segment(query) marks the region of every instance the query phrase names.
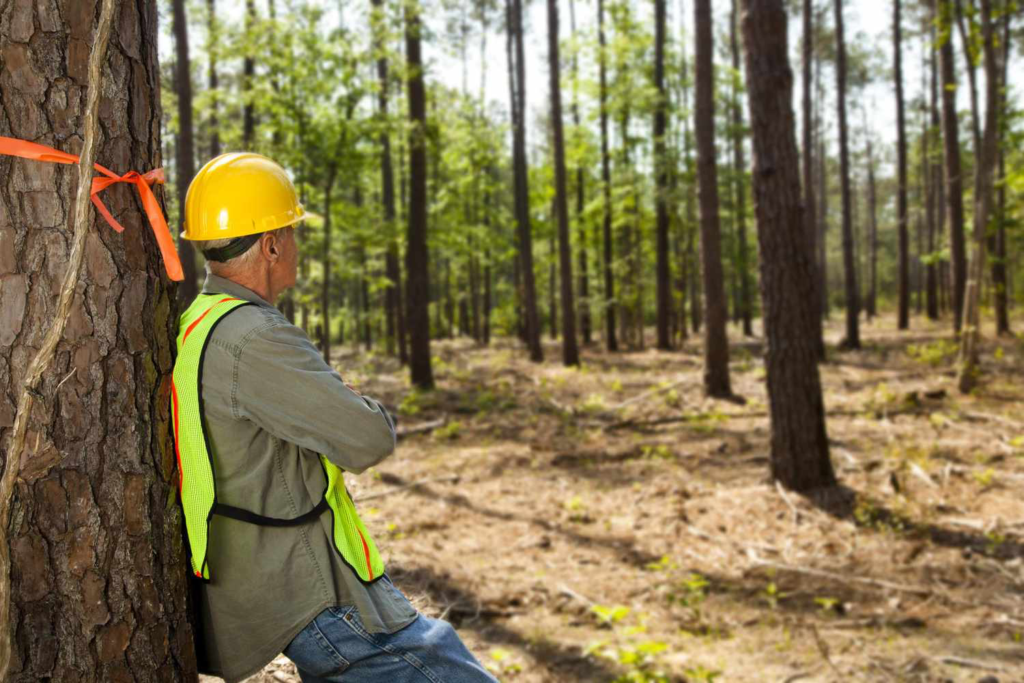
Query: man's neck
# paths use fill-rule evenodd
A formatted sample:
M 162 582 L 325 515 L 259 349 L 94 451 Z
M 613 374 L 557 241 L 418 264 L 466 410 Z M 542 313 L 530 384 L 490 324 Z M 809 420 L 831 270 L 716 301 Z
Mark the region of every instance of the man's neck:
M 273 306 L 279 293 L 271 290 L 270 278 L 263 273 L 248 274 L 240 274 L 219 272 L 213 274 L 240 286 L 248 289 Z

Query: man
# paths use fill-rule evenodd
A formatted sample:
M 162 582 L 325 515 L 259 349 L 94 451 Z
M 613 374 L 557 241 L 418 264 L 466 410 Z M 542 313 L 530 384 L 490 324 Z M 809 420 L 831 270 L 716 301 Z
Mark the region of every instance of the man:
M 202 581 L 199 592 L 204 668 L 234 683 L 257 672 L 282 651 L 297 664 L 303 682 L 495 681 L 466 649 L 449 623 L 420 616 L 386 575 L 377 549 L 346 491 L 342 471 L 358 474 L 389 456 L 395 448 L 394 421 L 382 405 L 353 391 L 324 361 L 302 330 L 290 324 L 273 305 L 280 293 L 296 283 L 297 249 L 293 227 L 305 217 L 292 183 L 280 166 L 257 154 L 225 154 L 204 165 L 191 184 L 186 197 L 184 239 L 192 240 L 207 259 L 208 275 L 203 291 L 182 316 L 172 386 L 173 424 L 192 573 Z

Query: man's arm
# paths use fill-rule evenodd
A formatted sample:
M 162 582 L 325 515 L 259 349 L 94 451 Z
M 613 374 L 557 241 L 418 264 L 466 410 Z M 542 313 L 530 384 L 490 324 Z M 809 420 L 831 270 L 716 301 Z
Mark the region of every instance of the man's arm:
M 280 439 L 320 453 L 345 470 L 359 474 L 393 453 L 395 446 L 395 431 L 392 418 L 379 402 L 363 397 L 345 385 L 340 376 L 329 367 L 301 329 L 288 324 L 278 324 L 258 330 L 243 346 L 236 356 L 235 381 L 236 392 L 232 399 L 232 408 L 236 417 L 250 420 Z

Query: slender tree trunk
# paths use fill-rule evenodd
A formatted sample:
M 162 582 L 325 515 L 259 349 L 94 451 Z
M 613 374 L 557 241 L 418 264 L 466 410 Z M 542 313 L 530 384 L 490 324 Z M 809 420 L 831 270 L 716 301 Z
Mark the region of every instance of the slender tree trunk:
M 909 234 L 907 162 L 907 149 L 902 64 L 902 21 L 901 16 L 902 0 L 893 0 L 894 14 L 894 76 L 896 83 L 898 180 L 897 199 L 898 245 L 898 330 L 909 329 L 910 283 Z
M 543 362 L 543 351 L 541 346 L 539 319 L 537 309 L 532 247 L 532 231 L 529 210 L 529 193 L 526 150 L 526 78 L 525 53 L 523 45 L 522 0 L 507 0 L 511 62 L 514 66 L 514 78 L 510 79 L 513 138 L 513 153 L 515 205 L 518 245 L 522 283 L 522 303 L 524 311 L 524 328 L 531 361 Z
M 741 100 L 739 92 L 735 92 L 732 106 L 732 124 L 734 140 L 734 155 L 733 162 L 735 178 L 735 204 L 738 244 L 738 257 L 737 262 L 739 286 L 739 316 L 742 322 L 743 335 L 753 337 L 750 275 L 749 270 L 749 252 L 747 242 L 746 209 L 746 188 L 745 183 L 746 165 L 743 148 L 745 135 Z M 738 31 L 740 31 L 737 5 L 739 0 L 732 0 L 731 35 L 731 48 L 733 68 L 737 74 L 741 73 L 741 64 Z
M 814 271 L 811 251 L 792 247 L 806 242 L 806 223 L 802 217 L 799 169 L 795 121 L 792 109 L 792 76 L 787 57 L 787 18 L 782 0 L 745 0 L 744 34 L 746 46 L 747 78 L 754 147 L 753 185 L 761 258 L 761 287 L 767 345 L 765 359 L 771 419 L 771 470 L 773 478 L 792 490 L 803 491 L 835 485 L 836 480 L 830 458 L 821 385 L 817 364 L 818 355 L 815 320 L 819 319 L 814 291 Z
M 613 269 L 612 211 L 610 161 L 609 144 L 609 127 L 607 69 L 607 47 L 604 29 L 604 0 L 597 0 L 598 12 L 600 103 L 603 210 L 602 234 L 603 238 L 603 250 L 606 348 L 611 352 L 618 351 L 618 344 L 616 328 L 616 316 L 617 302 L 615 296 Z
M 1005 123 L 999 126 L 998 157 L 998 176 L 999 180 L 996 211 L 997 219 L 996 231 L 992 238 L 992 280 L 995 293 L 995 311 L 997 336 L 1011 335 L 1008 306 L 1007 247 L 1006 223 L 1007 225 L 1006 192 L 1005 138 L 1006 128 Z M 1002 80 L 1003 88 L 1000 100 L 1000 110 L 1004 120 L 1008 113 L 1008 100 L 1007 89 L 1011 39 L 1010 26 L 1012 15 L 1007 11 L 1002 17 Z
M 846 313 L 846 334 L 841 346 L 847 349 L 860 349 L 859 327 L 860 297 L 857 283 L 852 216 L 853 211 L 851 190 L 846 99 L 846 51 L 844 35 L 843 8 L 843 0 L 834 0 L 837 49 L 836 75 L 837 79 L 837 102 L 840 148 L 840 172 L 842 203 L 842 228 Z
M 410 337 L 410 367 L 412 384 L 428 391 L 434 386 L 431 364 L 429 314 L 428 302 L 429 282 L 427 235 L 426 175 L 427 171 L 426 148 L 426 101 L 421 54 L 421 31 L 420 6 L 415 0 L 405 3 L 405 40 L 406 44 L 408 105 L 410 122 L 409 141 L 410 194 L 406 259 L 407 315 Z
M 198 667 L 187 610 L 189 592 L 169 412 L 169 395 L 179 306 L 134 190 L 113 188 L 102 195 L 105 204 L 128 229 L 119 237 L 90 206 L 85 260 L 72 309 L 52 363 L 36 388 L 10 518 L 3 519 L 3 582 L 10 569 L 10 614 L 4 614 L 1 678 L 8 683 L 47 681 L 195 681 Z M 99 95 L 95 161 L 117 172 L 148 171 L 161 164 L 157 4 L 109 2 L 110 44 L 101 65 L 102 81 L 89 80 L 89 51 L 106 42 L 94 32 L 102 2 L 5 3 L 0 11 L 0 53 L 3 57 L 0 97 L 8 114 L 0 114 L 0 135 L 38 141 L 77 154 L 85 134 L 86 103 L 93 93 Z M 77 167 L 0 156 L 0 245 L 0 450 L 8 457 L 15 409 L 10 399 L 20 394 L 30 359 L 35 356 L 55 315 L 55 296 L 71 263 L 72 211 L 78 185 Z
M 814 45 L 813 0 L 803 0 L 803 76 L 802 80 L 803 92 L 802 104 L 803 114 L 803 182 L 804 214 L 807 247 L 810 255 L 814 273 L 813 278 L 815 282 L 814 292 L 819 312 L 821 308 L 820 298 L 824 295 L 820 284 L 821 280 L 817 249 L 818 235 L 816 196 L 816 189 L 814 181 L 814 129 L 815 123 L 812 104 Z M 825 361 L 825 352 L 821 316 L 817 315 L 815 319 L 813 336 L 816 344 L 816 354 L 819 361 Z
M 705 358 L 704 381 L 706 394 L 713 397 L 727 398 L 732 396 L 729 372 L 729 349 L 726 329 L 727 315 L 721 257 L 717 171 L 715 156 L 713 48 L 713 34 L 710 0 L 695 0 L 696 62 L 696 103 L 695 124 L 698 152 L 698 173 L 700 189 L 700 209 L 704 283 L 707 323 L 705 331 Z
M 580 330 L 583 344 L 590 345 L 593 340 L 593 327 L 590 300 L 590 287 L 588 271 L 588 245 L 586 225 L 584 214 L 585 204 L 585 174 L 584 165 L 581 160 L 576 167 L 576 215 L 578 242 L 578 255 L 579 273 L 578 282 Z M 571 109 L 576 135 L 582 130 L 579 103 L 578 82 L 579 84 L 578 51 L 574 51 L 571 64 L 573 88 Z M 570 27 L 571 35 L 576 35 L 575 8 L 574 0 L 570 0 Z
M 978 384 L 978 347 L 980 335 L 980 318 L 979 314 L 980 292 L 984 270 L 986 232 L 993 208 L 993 178 L 998 154 L 1000 95 L 1000 68 L 997 55 L 991 5 L 991 0 L 980 0 L 983 37 L 983 48 L 986 82 L 986 107 L 985 126 L 979 164 L 973 228 L 973 249 L 966 287 L 959 364 L 958 385 L 961 393 L 968 393 Z
M 551 99 L 555 171 L 555 203 L 558 231 L 562 318 L 563 362 L 565 366 L 576 366 L 580 364 L 576 330 L 576 316 L 573 295 L 572 256 L 569 227 L 567 185 L 561 100 L 559 46 L 559 18 L 557 0 L 548 0 L 548 37 Z
M 210 131 L 210 159 L 215 158 L 221 154 L 221 146 L 219 132 L 219 87 L 217 67 L 217 55 L 218 37 L 215 0 L 207 0 L 208 23 L 207 28 L 208 87 L 213 96 L 211 101 L 208 124 Z
M 253 52 L 254 46 L 250 44 L 246 49 L 246 55 L 243 61 L 243 98 L 244 102 L 243 113 L 243 149 L 248 150 L 254 149 L 255 139 L 255 126 L 256 120 L 253 88 L 255 77 L 255 56 Z M 253 41 L 256 21 L 256 13 L 255 0 L 246 0 L 245 36 L 247 41 Z
M 826 148 L 823 140 L 819 144 L 819 161 L 820 169 L 818 178 L 819 186 L 820 230 L 818 244 L 818 256 L 820 283 L 820 300 L 822 317 L 826 319 L 830 316 L 831 308 L 829 296 L 827 243 L 828 227 L 828 182 Z
M 877 314 L 877 259 L 878 239 L 877 192 L 875 174 L 875 163 L 870 130 L 867 137 L 868 175 L 868 207 L 870 224 L 868 241 L 869 263 L 868 261 L 869 282 L 866 311 L 869 318 L 874 318 Z
M 930 102 L 929 106 L 930 122 L 930 130 L 928 152 L 929 193 L 927 198 L 929 219 L 927 240 L 928 258 L 926 268 L 926 306 L 928 318 L 933 321 L 939 318 L 937 265 L 933 259 L 936 250 L 935 236 L 941 233 L 943 221 L 941 167 L 934 159 L 934 146 L 931 140 L 931 135 L 939 135 L 940 123 L 938 108 L 938 75 L 937 61 L 933 50 L 929 62 L 930 86 Z M 931 33 L 935 42 L 936 32 L 934 26 L 935 14 L 932 10 L 931 15 L 932 24 Z
M 666 139 L 668 99 L 665 79 L 666 0 L 655 0 L 655 49 L 654 84 L 657 91 L 657 99 L 654 111 L 654 149 L 656 208 L 657 296 L 657 349 L 668 350 L 672 348 L 670 326 L 672 297 L 669 244 L 669 227 L 668 184 L 669 162 L 667 156 Z
M 174 0 L 172 9 L 176 52 L 175 77 L 178 103 L 179 133 L 176 146 L 177 190 L 179 224 L 183 226 L 185 218 L 185 199 L 188 187 L 195 173 L 194 134 L 192 102 L 192 90 L 188 36 L 188 28 L 185 7 L 185 0 Z M 178 238 L 177 246 L 185 278 L 179 286 L 178 295 L 182 302 L 192 302 L 198 291 L 195 252 L 190 241 Z
M 971 47 L 972 41 L 967 25 L 963 9 L 963 0 L 953 0 L 958 28 L 965 59 L 965 70 L 967 74 L 969 86 L 972 140 L 974 152 L 979 153 L 983 144 L 980 123 L 978 85 L 977 87 L 977 61 L 981 57 L 973 54 Z M 949 25 L 950 35 L 946 42 L 952 41 L 952 16 Z M 967 0 L 968 4 L 975 10 L 974 0 Z
M 556 262 L 557 256 L 555 234 L 557 227 L 555 223 L 557 210 L 554 204 L 556 199 L 552 198 L 552 231 L 549 238 L 549 326 L 550 339 L 553 341 L 558 339 L 558 276 Z
M 945 180 L 945 192 L 950 230 L 953 279 L 953 311 L 954 329 L 958 334 L 961 330 L 967 274 L 963 195 L 963 181 L 960 156 L 959 127 L 956 105 L 956 88 L 954 54 L 951 42 L 946 40 L 940 42 L 939 53 L 942 85 L 941 90 Z M 949 5 L 941 0 L 933 0 L 936 12 L 940 17 L 940 25 L 951 28 L 952 18 Z
M 332 165 L 327 169 L 326 178 L 324 182 L 324 207 L 323 230 L 321 253 L 322 264 L 321 319 L 322 328 L 321 337 L 321 350 L 325 361 L 329 366 L 331 363 L 331 340 L 330 295 L 332 268 L 331 249 L 331 235 L 332 227 L 331 215 L 332 193 L 336 175 L 336 168 Z

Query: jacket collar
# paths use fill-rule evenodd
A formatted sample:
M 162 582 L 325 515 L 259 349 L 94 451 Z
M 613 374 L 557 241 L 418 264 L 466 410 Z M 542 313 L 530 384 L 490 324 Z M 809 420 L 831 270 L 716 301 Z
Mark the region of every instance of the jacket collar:
M 230 280 L 220 277 L 208 272 L 202 291 L 203 294 L 223 294 L 234 297 L 262 306 L 273 308 L 273 306 L 251 290 Z

